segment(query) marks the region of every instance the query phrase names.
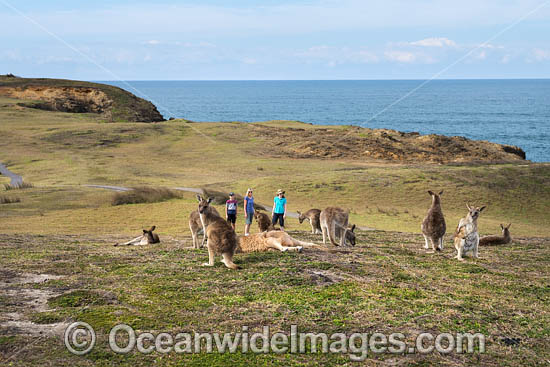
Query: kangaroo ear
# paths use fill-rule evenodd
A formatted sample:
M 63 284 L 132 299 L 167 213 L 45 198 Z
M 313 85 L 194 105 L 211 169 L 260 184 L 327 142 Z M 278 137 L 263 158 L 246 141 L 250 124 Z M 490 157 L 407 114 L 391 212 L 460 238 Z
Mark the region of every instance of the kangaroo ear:
M 208 198 L 207 202 L 210 204 L 213 200 L 213 198 L 211 197 L 209 198 Z
M 501 229 L 504 230 L 505 226 L 504 228 L 503 224 L 500 224 Z
M 202 198 L 200 194 L 197 194 L 196 196 L 198 201 L 200 201 L 198 202 L 202 201 Z
M 356 227 L 356 226 L 354 223 L 351 228 L 351 231 L 354 232 L 354 231 Z
M 296 212 L 298 213 L 296 214 L 301 215 L 301 212 L 299 211 Z
M 442 195 L 444 191 L 442 190 L 441 190 L 438 195 L 441 196 Z
M 428 190 L 428 193 L 432 196 L 434 196 L 434 192 L 433 192 L 430 190 Z
M 153 232 L 156 228 L 156 226 L 154 225 L 148 230 L 151 232 Z
M 466 208 L 467 206 L 468 210 L 471 210 L 471 208 L 467 202 L 466 204 Z
M 509 229 L 511 227 L 511 223 L 510 222 L 506 228 Z
M 147 234 L 148 231 L 144 229 L 143 230 L 143 234 Z
M 482 206 L 479 210 L 481 213 L 486 207 L 486 206 Z

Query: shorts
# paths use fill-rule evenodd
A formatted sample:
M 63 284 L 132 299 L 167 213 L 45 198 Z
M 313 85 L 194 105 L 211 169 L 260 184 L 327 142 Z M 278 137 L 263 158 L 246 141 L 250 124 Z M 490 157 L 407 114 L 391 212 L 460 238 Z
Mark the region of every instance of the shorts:
M 280 226 L 283 227 L 284 227 L 284 213 L 274 213 L 273 216 L 272 220 L 272 224 L 274 225 L 279 221 Z
M 247 214 L 246 218 L 245 223 L 249 225 L 252 224 L 253 219 L 254 215 L 254 213 L 247 213 Z
M 227 220 L 230 224 L 231 223 L 235 224 L 236 222 L 236 213 L 228 213 L 227 216 Z

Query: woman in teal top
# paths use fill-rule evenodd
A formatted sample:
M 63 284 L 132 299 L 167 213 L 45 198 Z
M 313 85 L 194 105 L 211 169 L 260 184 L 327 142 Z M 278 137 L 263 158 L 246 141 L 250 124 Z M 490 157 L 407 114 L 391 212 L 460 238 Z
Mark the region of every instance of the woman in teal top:
M 286 217 L 287 205 L 287 201 L 284 195 L 286 193 L 281 189 L 279 189 L 276 194 L 277 194 L 274 199 L 274 204 L 272 212 L 272 224 L 275 225 L 278 221 L 281 228 L 284 232 L 284 220 Z

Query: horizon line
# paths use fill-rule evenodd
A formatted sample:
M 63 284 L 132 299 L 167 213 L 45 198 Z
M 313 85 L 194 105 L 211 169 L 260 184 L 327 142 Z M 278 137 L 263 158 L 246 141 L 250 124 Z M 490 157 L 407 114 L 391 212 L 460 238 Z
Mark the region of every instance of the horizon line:
M 196 81 L 212 82 L 227 81 L 227 82 L 234 81 L 309 81 L 424 81 L 430 78 L 414 78 L 376 79 L 359 79 L 347 78 L 345 79 L 122 79 L 118 80 L 96 79 L 83 79 L 83 81 L 98 82 L 117 82 L 124 81 L 128 82 L 137 81 Z M 550 80 L 550 77 L 517 77 L 512 78 L 443 78 L 433 80 L 435 81 L 457 81 L 480 80 L 490 81 L 491 80 Z M 54 80 L 58 78 L 50 78 Z M 76 79 L 68 79 L 71 80 L 78 80 Z

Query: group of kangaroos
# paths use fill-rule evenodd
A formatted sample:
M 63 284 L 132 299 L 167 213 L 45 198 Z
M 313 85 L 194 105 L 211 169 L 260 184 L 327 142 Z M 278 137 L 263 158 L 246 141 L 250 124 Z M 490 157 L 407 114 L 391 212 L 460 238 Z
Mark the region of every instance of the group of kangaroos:
M 338 207 L 329 207 L 323 210 L 311 209 L 303 213 L 299 212 L 299 222 L 309 221 L 312 234 L 322 234 L 324 247 L 310 242 L 305 242 L 292 237 L 286 232 L 273 227 L 268 215 L 259 211 L 255 211 L 254 216 L 261 232 L 247 236 L 237 236 L 231 225 L 221 217 L 215 207 L 211 206 L 212 198 L 207 199 L 197 194 L 198 208 L 192 211 L 189 217 L 189 226 L 192 234 L 193 248 L 199 248 L 204 246 L 205 240 L 209 256 L 208 262 L 202 266 L 214 266 L 215 255 L 221 255 L 224 265 L 231 269 L 240 269 L 232 260 L 235 253 L 261 252 L 271 250 L 301 252 L 303 248 L 311 248 L 326 249 L 327 237 L 334 246 L 355 246 L 356 240 L 355 231 L 356 225 L 349 225 L 349 211 Z M 456 258 L 462 261 L 465 254 L 472 252 L 474 258 L 479 258 L 478 249 L 480 245 L 494 245 L 510 243 L 512 239 L 509 230 L 511 223 L 506 226 L 501 224 L 502 235 L 487 236 L 480 238 L 478 231 L 477 222 L 480 214 L 486 207 L 477 207 L 467 204 L 468 212 L 466 216 L 460 220 L 453 237 L 457 253 Z M 441 205 L 441 196 L 443 192 L 436 193 L 428 191 L 432 198 L 432 202 L 427 214 L 422 223 L 421 228 L 425 241 L 425 249 L 429 250 L 431 243 L 432 252 L 443 251 L 443 241 L 446 230 L 446 224 Z M 155 243 L 160 241 L 157 235 L 153 233 L 155 226 L 143 231 L 143 235 L 121 245 L 133 245 Z M 203 232 L 203 240 L 199 243 L 199 233 Z

